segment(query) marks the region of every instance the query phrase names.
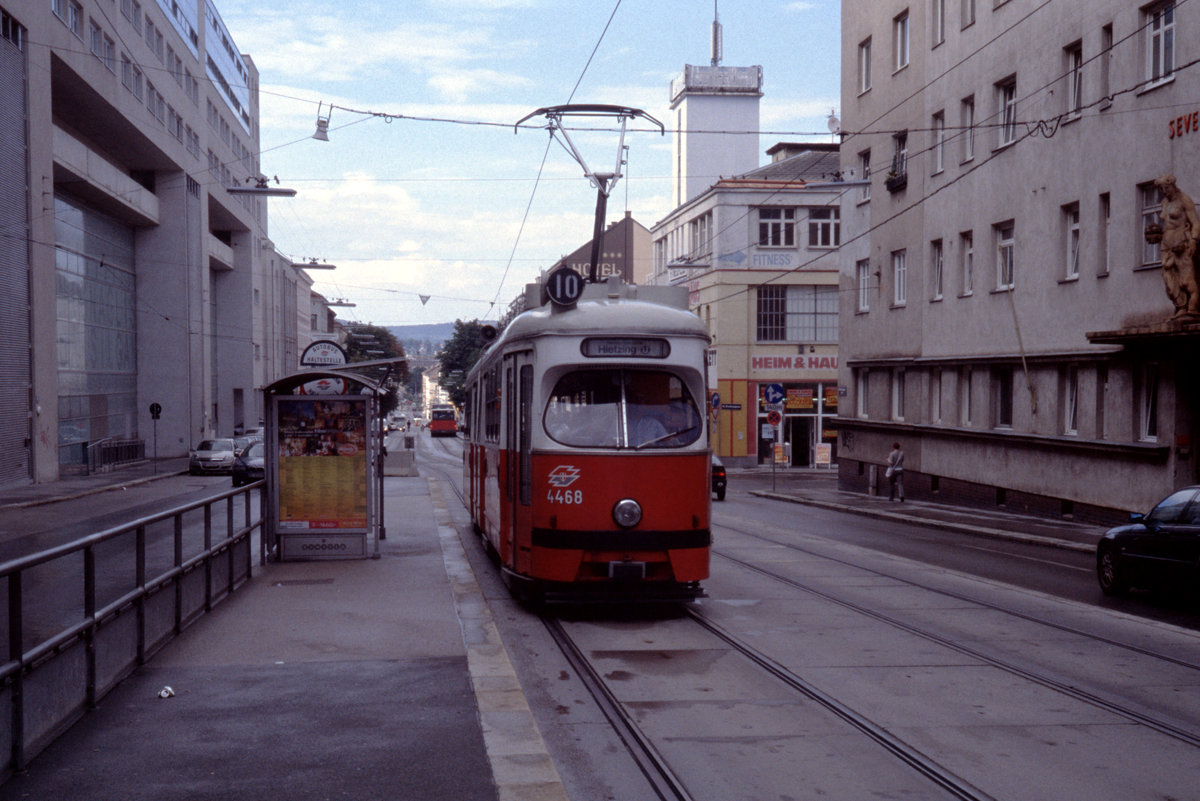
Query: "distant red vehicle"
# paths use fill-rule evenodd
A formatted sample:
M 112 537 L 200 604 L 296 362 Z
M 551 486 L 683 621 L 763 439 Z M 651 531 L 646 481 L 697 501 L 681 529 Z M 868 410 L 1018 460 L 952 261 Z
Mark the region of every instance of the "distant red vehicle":
M 458 429 L 457 414 L 453 408 L 436 408 L 432 410 L 429 428 L 431 436 L 456 436 Z

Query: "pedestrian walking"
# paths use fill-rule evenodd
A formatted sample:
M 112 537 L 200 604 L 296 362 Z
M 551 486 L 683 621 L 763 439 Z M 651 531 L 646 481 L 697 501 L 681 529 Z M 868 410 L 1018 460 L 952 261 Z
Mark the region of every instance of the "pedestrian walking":
M 892 450 L 889 454 L 885 475 L 889 482 L 889 501 L 895 500 L 898 493 L 900 503 L 904 501 L 903 474 L 904 469 L 903 464 L 904 455 L 899 443 L 895 442 Z

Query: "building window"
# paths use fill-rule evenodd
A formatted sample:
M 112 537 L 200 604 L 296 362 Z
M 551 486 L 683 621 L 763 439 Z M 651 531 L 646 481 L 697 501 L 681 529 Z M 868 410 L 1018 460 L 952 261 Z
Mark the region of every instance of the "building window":
M 973 421 L 972 386 L 973 384 L 973 371 L 969 368 L 964 368 L 960 374 L 960 414 L 961 425 L 967 427 L 971 425 Z
M 758 246 L 763 247 L 795 247 L 795 209 L 791 208 L 758 208 L 759 230 Z
M 970 161 L 975 157 L 975 127 L 976 123 L 975 112 L 975 99 L 973 95 L 962 99 L 960 109 L 960 125 L 962 129 L 961 134 L 963 145 L 962 159 L 964 163 Z
M 1107 109 L 1112 103 L 1110 84 L 1110 68 L 1112 56 L 1113 38 L 1113 27 L 1111 23 L 1103 26 L 1101 32 L 1101 53 L 1099 65 L 1100 75 L 1100 87 L 1101 109 Z
M 931 272 L 932 300 L 942 300 L 944 291 L 944 254 L 943 241 L 939 239 L 931 242 Z
M 892 169 L 887 177 L 903 177 L 908 175 L 908 131 L 892 134 Z
M 1065 79 L 1067 83 L 1066 101 L 1067 105 L 1066 112 L 1069 118 L 1075 118 L 1081 115 L 1083 105 L 1082 96 L 1083 81 L 1082 83 L 1083 53 L 1082 43 L 1077 42 L 1065 48 Z
M 903 421 L 905 417 L 905 371 L 901 369 L 892 370 L 891 415 L 892 420 Z
M 712 255 L 712 212 L 701 215 L 689 222 L 690 238 L 690 254 L 692 258 Z
M 51 0 L 52 11 L 78 38 L 83 39 L 84 29 L 83 20 L 84 16 L 81 4 L 75 0 Z
M 808 247 L 813 248 L 833 248 L 840 246 L 840 207 L 822 207 L 808 209 Z
M 868 412 L 869 371 L 865 368 L 857 371 L 856 382 L 856 415 L 860 418 L 868 418 Z
M 1063 416 L 1064 434 L 1069 435 L 1076 435 L 1078 431 L 1078 367 L 1073 365 L 1066 368 L 1063 391 Z
M 935 423 L 942 423 L 942 370 L 938 369 L 934 369 L 931 373 L 930 378 L 930 420 Z
M 906 250 L 898 250 L 891 254 L 894 293 L 893 298 L 893 305 L 902 307 L 906 302 L 906 285 L 907 273 Z
M 860 94 L 872 89 L 872 41 L 869 37 L 858 46 L 858 89 Z
M 976 22 L 976 0 L 962 0 L 962 7 L 961 11 L 962 21 L 962 26 L 964 29 L 972 25 Z
M 996 265 L 996 286 L 997 290 L 1012 289 L 1014 285 L 1015 269 L 1015 224 L 1011 221 L 997 225 L 995 229 L 997 258 Z
M 1140 424 L 1139 439 L 1143 441 L 1157 441 L 1158 435 L 1158 365 L 1154 363 L 1149 363 L 1144 365 L 1141 372 L 1140 388 Z
M 89 35 L 89 44 L 91 52 L 98 57 L 101 56 L 103 48 L 103 31 L 99 24 L 94 20 L 90 20 Z
M 1145 230 L 1149 225 L 1161 225 L 1161 218 L 1160 213 L 1162 201 L 1161 189 L 1152 183 L 1139 185 L 1140 209 L 1140 227 L 1137 233 L 1137 239 L 1141 244 L 1141 262 L 1143 266 L 1158 265 L 1161 261 L 1160 244 L 1147 242 L 1144 235 Z
M 1111 211 L 1110 194 L 1103 193 L 1099 196 L 1098 245 L 1100 252 L 1097 262 L 1100 270 L 1099 275 L 1104 276 L 1109 274 L 1110 268 L 1110 231 Z
M 945 14 L 946 0 L 931 0 L 931 30 L 932 46 L 935 47 L 945 41 Z
M 857 304 L 857 311 L 861 312 L 865 312 L 869 311 L 870 299 L 870 263 L 869 258 L 856 262 Z
M 993 378 L 995 409 L 995 427 L 1000 428 L 1011 428 L 1013 424 L 1013 369 L 1009 367 L 998 367 L 993 370 Z
M 1076 279 L 1079 275 L 1080 221 L 1079 203 L 1074 203 L 1063 207 L 1062 211 L 1063 217 L 1063 222 L 1066 266 L 1064 275 L 1065 279 Z
M 832 343 L 838 340 L 838 288 L 834 286 L 800 285 L 762 285 L 757 288 L 757 342 L 815 343 Z
M 910 38 L 909 33 L 910 23 L 909 14 L 907 9 L 893 20 L 894 37 L 893 41 L 894 47 L 894 69 L 897 71 L 909 65 L 910 55 L 909 46 Z
M 996 85 L 997 101 L 997 115 L 1000 121 L 998 146 L 1007 146 L 1016 141 L 1017 131 L 1017 125 L 1016 106 L 1017 102 L 1016 87 L 1016 81 L 1015 77 L 1001 82 Z
M 861 186 L 859 197 L 860 202 L 864 202 L 870 200 L 871 194 L 871 187 L 869 182 L 871 175 L 871 151 L 867 150 L 859 153 L 860 175 L 861 179 L 868 182 Z
M 961 295 L 966 296 L 973 294 L 973 263 L 974 259 L 973 232 L 969 231 L 960 234 L 960 245 Z
M 1147 64 L 1146 79 L 1151 84 L 1167 80 L 1173 76 L 1175 65 L 1174 55 L 1175 23 L 1174 16 L 1175 2 L 1164 2 L 1151 7 L 1145 11 L 1146 47 Z
M 123 14 L 130 22 L 135 31 L 140 33 L 142 29 L 142 16 L 140 3 L 135 0 L 121 0 L 121 10 Z
M 931 117 L 932 141 L 932 170 L 933 174 L 941 173 L 944 169 L 945 122 L 945 112 L 939 111 Z

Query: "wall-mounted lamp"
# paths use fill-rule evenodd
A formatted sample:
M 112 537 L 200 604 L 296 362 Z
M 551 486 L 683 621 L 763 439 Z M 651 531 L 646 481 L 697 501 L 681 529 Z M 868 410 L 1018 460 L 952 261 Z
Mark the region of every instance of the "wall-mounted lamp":
M 318 115 L 315 132 L 311 138 L 321 141 L 329 141 L 328 134 L 328 129 L 332 111 L 332 104 L 324 117 L 321 116 L 322 103 L 319 101 Z

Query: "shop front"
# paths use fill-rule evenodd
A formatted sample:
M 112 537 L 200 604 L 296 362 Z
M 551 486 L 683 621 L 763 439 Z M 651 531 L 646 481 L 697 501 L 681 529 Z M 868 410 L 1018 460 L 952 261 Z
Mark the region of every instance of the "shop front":
M 761 382 L 756 386 L 757 409 L 755 430 L 757 434 L 757 462 L 764 465 L 771 464 L 799 467 L 820 466 L 827 467 L 836 463 L 836 434 L 832 424 L 837 415 L 838 389 L 836 382 Z M 784 400 L 774 403 L 769 402 L 769 387 L 781 387 Z M 773 411 L 778 415 L 779 423 L 772 425 Z

